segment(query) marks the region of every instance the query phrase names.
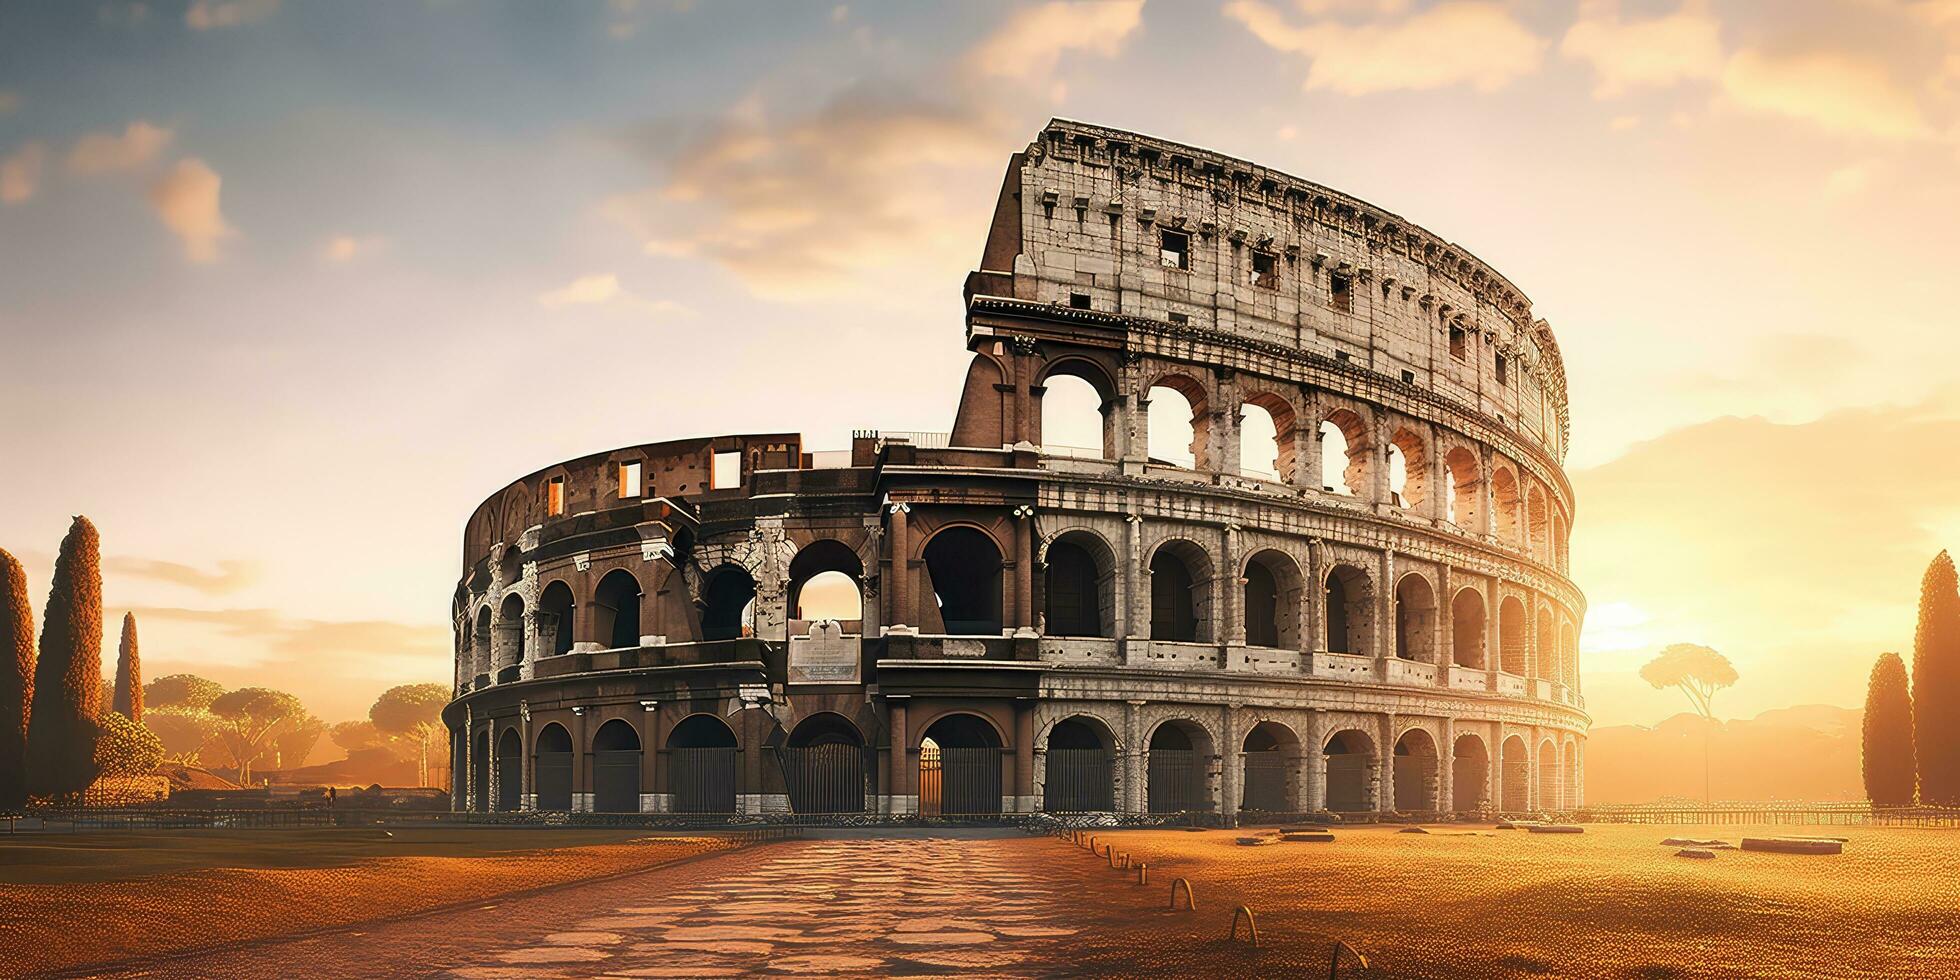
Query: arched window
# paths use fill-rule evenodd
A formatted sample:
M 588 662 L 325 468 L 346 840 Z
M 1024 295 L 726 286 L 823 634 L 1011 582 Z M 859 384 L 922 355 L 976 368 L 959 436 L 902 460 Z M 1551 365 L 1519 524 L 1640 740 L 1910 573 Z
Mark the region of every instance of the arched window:
M 793 619 L 805 621 L 838 620 L 848 633 L 862 631 L 863 607 L 861 585 L 862 563 L 855 551 L 837 540 L 822 539 L 810 543 L 799 550 L 789 566 L 789 594 Z
M 472 644 L 473 658 L 472 668 L 473 674 L 480 675 L 489 673 L 491 669 L 493 640 L 493 615 L 490 607 L 486 605 L 479 609 L 474 627 Z
M 1528 670 L 1527 655 L 1528 634 L 1526 621 L 1527 615 L 1523 605 L 1516 597 L 1505 597 L 1499 605 L 1499 628 L 1501 648 L 1500 670 L 1518 676 L 1525 676 Z
M 1340 495 L 1365 497 L 1369 495 L 1370 465 L 1366 423 L 1356 412 L 1346 409 L 1339 409 L 1330 413 L 1318 428 L 1321 447 L 1321 480 L 1323 489 Z
M 562 655 L 572 651 L 575 637 L 575 600 L 570 587 L 563 582 L 554 580 L 546 586 L 540 597 L 538 624 L 541 641 L 551 655 Z
M 1182 539 L 1165 542 L 1156 550 L 1149 563 L 1151 579 L 1151 639 L 1173 642 L 1196 642 L 1208 639 L 1209 590 L 1211 577 L 1209 557 L 1194 543 Z
M 1419 574 L 1409 574 L 1402 577 L 1396 587 L 1396 656 L 1400 659 L 1429 663 L 1436 663 L 1437 607 L 1434 592 L 1427 579 Z
M 1390 485 L 1392 503 L 1411 510 L 1424 506 L 1428 499 L 1428 459 L 1424 440 L 1410 429 L 1402 428 L 1397 430 L 1389 445 Z
M 923 553 L 931 591 L 935 597 L 946 634 L 999 636 L 1003 633 L 1002 596 L 1002 560 L 1000 551 L 990 536 L 972 527 L 957 526 L 938 532 L 927 544 Z
M 641 643 L 641 613 L 642 593 L 637 580 L 625 569 L 617 569 L 606 574 L 600 581 L 594 593 L 594 608 L 600 639 L 609 649 L 638 648 Z
M 1147 451 L 1153 461 L 1186 468 L 1203 468 L 1209 465 L 1203 454 L 1209 428 L 1208 406 L 1203 386 L 1189 377 L 1174 375 L 1160 380 L 1148 390 L 1147 425 Z
M 1330 569 L 1325 584 L 1324 618 L 1328 652 L 1367 655 L 1372 649 L 1372 612 L 1374 599 L 1371 584 L 1365 572 L 1355 566 L 1342 564 Z
M 702 591 L 702 639 L 707 640 L 726 640 L 754 635 L 754 612 L 755 584 L 748 572 L 739 566 L 724 564 L 711 573 Z
M 1459 813 L 1474 813 L 1485 809 L 1490 803 L 1487 792 L 1490 761 L 1487 748 L 1483 740 L 1475 734 L 1459 735 L 1454 744 L 1452 764 L 1452 808 Z
M 506 668 L 514 667 L 522 662 L 524 655 L 524 600 L 514 593 L 507 596 L 500 607 L 494 633 L 495 664 L 500 673 Z
M 1465 588 L 1458 591 L 1452 601 L 1452 626 L 1453 662 L 1458 666 L 1483 670 L 1486 666 L 1485 650 L 1486 610 L 1482 594 L 1473 588 Z
M 1046 634 L 1052 636 L 1107 637 L 1112 635 L 1115 563 L 1112 551 L 1099 538 L 1085 531 L 1069 531 L 1056 538 L 1048 547 L 1043 579 L 1043 607 Z
M 1275 394 L 1259 393 L 1251 396 L 1240 408 L 1240 468 L 1243 475 L 1281 482 L 1291 482 L 1295 470 L 1294 450 L 1296 419 L 1292 408 L 1286 400 Z
M 1557 655 L 1556 625 L 1552 612 L 1548 607 L 1540 607 L 1537 618 L 1537 653 L 1536 676 L 1557 683 L 1565 682 L 1561 673 L 1562 665 Z
M 1540 562 L 1549 564 L 1551 560 L 1550 509 L 1546 492 L 1543 486 L 1534 482 L 1531 486 L 1528 501 L 1528 512 L 1531 555 Z
M 1241 607 L 1244 620 L 1247 644 L 1252 646 L 1299 649 L 1299 615 L 1303 578 L 1298 567 L 1289 556 L 1275 549 L 1264 549 L 1250 556 L 1244 569 Z
M 1493 531 L 1499 540 L 1505 543 L 1515 545 L 1521 541 L 1520 498 L 1520 489 L 1516 475 L 1507 467 L 1500 466 L 1495 468 L 1492 475 L 1493 517 Z
M 1091 459 L 1109 458 L 1112 454 L 1106 444 L 1107 417 L 1104 396 L 1090 380 L 1063 369 L 1058 369 L 1044 378 L 1040 409 L 1040 435 L 1041 451 L 1046 454 Z
M 1568 622 L 1562 626 L 1559 647 L 1563 682 L 1576 692 L 1579 688 L 1579 669 L 1577 635 L 1572 624 Z
M 1445 457 L 1448 508 L 1447 519 L 1465 531 L 1479 533 L 1483 531 L 1482 494 L 1477 458 L 1469 449 L 1459 446 L 1451 450 Z
M 1524 740 L 1513 734 L 1501 742 L 1499 801 L 1495 802 L 1498 811 L 1508 813 L 1522 813 L 1530 810 L 1530 751 Z

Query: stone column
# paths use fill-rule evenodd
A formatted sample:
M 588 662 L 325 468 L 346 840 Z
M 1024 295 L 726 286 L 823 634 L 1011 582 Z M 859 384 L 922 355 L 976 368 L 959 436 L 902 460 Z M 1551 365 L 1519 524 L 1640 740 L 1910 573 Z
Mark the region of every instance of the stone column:
M 1451 567 L 1448 562 L 1441 562 L 1438 569 L 1437 624 L 1437 686 L 1447 689 L 1450 685 L 1450 672 L 1455 662 L 1454 611 L 1453 603 L 1454 595 Z
M 1371 412 L 1367 436 L 1370 441 L 1364 450 L 1369 461 L 1369 490 L 1372 498 L 1367 502 L 1377 509 L 1392 502 L 1388 462 L 1389 434 L 1386 430 L 1388 422 L 1377 413 Z M 1351 453 L 1358 447 L 1349 446 Z
M 1310 812 L 1326 810 L 1326 764 L 1325 747 L 1327 736 L 1325 716 L 1317 709 L 1312 711 L 1309 726 L 1309 742 L 1303 748 L 1303 766 L 1306 776 L 1305 809 Z
M 587 734 L 587 707 L 576 706 L 571 709 L 573 713 L 573 787 L 571 808 L 575 812 L 590 812 L 592 808 L 592 769 L 593 761 Z
M 1440 741 L 1437 750 L 1437 810 L 1444 812 L 1454 812 L 1454 720 L 1446 715 L 1440 719 L 1439 726 Z
M 530 728 L 531 716 L 527 701 L 520 701 L 519 708 L 520 730 L 520 809 L 531 810 L 536 808 L 534 781 L 534 754 Z
M 912 591 L 909 552 L 910 547 L 908 522 L 909 506 L 903 502 L 890 505 L 891 524 L 890 541 L 890 582 L 886 589 L 891 596 L 889 621 L 892 627 L 914 625 L 918 618 L 911 606 Z
M 1396 737 L 1397 717 L 1392 714 L 1386 714 L 1381 717 L 1380 728 L 1381 736 L 1377 741 L 1373 772 L 1375 795 L 1375 810 L 1383 812 L 1395 809 L 1394 776 L 1395 758 L 1394 751 Z
M 1218 812 L 1228 826 L 1236 826 L 1236 817 L 1242 797 L 1242 748 L 1241 737 L 1236 728 L 1238 705 L 1227 704 L 1221 707 L 1219 759 L 1221 764 L 1219 785 Z
M 1221 554 L 1223 591 L 1219 604 L 1222 609 L 1222 623 L 1225 627 L 1216 634 L 1223 645 L 1231 647 L 1244 647 L 1246 643 L 1245 612 L 1243 605 L 1244 578 L 1241 574 L 1240 541 L 1240 526 L 1228 523 L 1223 529 Z M 1230 667 L 1228 658 L 1222 662 L 1222 666 Z
M 1122 661 L 1127 664 L 1141 658 L 1141 650 L 1132 650 L 1132 644 L 1146 642 L 1149 635 L 1150 577 L 1142 557 L 1143 546 L 1142 517 L 1136 514 L 1126 516 L 1126 556 L 1123 563 L 1124 592 L 1128 598 L 1126 602 L 1127 622 Z
M 1326 634 L 1326 605 L 1327 597 L 1325 544 L 1321 538 L 1309 538 L 1308 582 L 1303 590 L 1307 597 L 1308 618 L 1304 621 L 1306 625 L 1307 647 L 1310 653 L 1329 649 Z M 1311 655 L 1302 657 L 1302 673 L 1312 674 Z
M 1446 482 L 1448 478 L 1436 426 L 1429 424 L 1427 434 L 1427 457 L 1425 461 L 1427 472 L 1428 496 L 1425 507 L 1426 514 L 1431 520 L 1439 522 L 1447 521 L 1449 516 L 1449 492 Z
M 888 813 L 894 816 L 902 816 L 912 811 L 908 803 L 909 784 L 908 753 L 906 747 L 909 737 L 907 730 L 907 702 L 900 698 L 887 698 L 887 707 L 889 719 L 890 743 L 887 761 L 889 771 L 887 783 Z
M 1035 565 L 1035 549 L 1032 541 L 1033 509 L 1030 505 L 1014 524 L 1017 568 L 1015 577 L 1016 583 L 1015 624 L 1018 632 L 1032 632 L 1036 624 L 1032 603 L 1033 592 L 1032 583 Z
M 1034 738 L 1034 702 L 1030 700 L 1015 701 L 1015 756 L 1016 782 L 1013 790 L 1015 797 L 1013 812 L 1032 812 L 1035 793 Z
M 457 730 L 451 729 L 450 734 L 450 748 L 449 759 L 451 772 L 449 781 L 452 813 L 464 811 L 464 804 L 467 798 L 466 787 L 462 787 L 457 778 L 457 772 L 467 772 L 467 733 L 459 735 Z M 459 787 L 466 790 L 458 793 Z
M 1505 734 L 1501 724 L 1492 724 L 1492 736 L 1487 747 L 1488 759 L 1486 778 L 1485 798 L 1496 812 L 1504 813 L 1509 804 L 1503 799 L 1504 771 L 1503 747 Z
M 1501 625 L 1501 612 L 1503 596 L 1503 579 L 1493 577 L 1489 583 L 1489 597 L 1486 601 L 1486 641 L 1485 664 L 1487 671 L 1486 683 L 1489 691 L 1495 692 L 1499 689 L 1498 674 L 1502 667 L 1504 655 Z
M 1140 710 L 1143 702 L 1132 700 L 1125 703 L 1124 717 L 1126 750 L 1121 763 L 1125 772 L 1125 786 L 1124 799 L 1118 803 L 1123 812 L 1137 814 L 1145 812 L 1147 808 L 1147 777 L 1146 773 L 1145 748 L 1142 743 Z
M 1395 658 L 1397 647 L 1396 637 L 1399 626 L 1396 620 L 1395 571 L 1394 551 L 1390 548 L 1382 551 L 1379 562 L 1380 582 L 1376 589 L 1376 605 L 1374 631 L 1375 659 L 1379 678 L 1385 681 L 1387 677 L 1387 661 Z
M 1493 454 L 1487 447 L 1480 450 L 1480 470 L 1477 491 L 1481 499 L 1481 510 L 1483 517 L 1483 535 L 1488 541 L 1495 538 L 1498 525 L 1494 494 L 1493 463 Z

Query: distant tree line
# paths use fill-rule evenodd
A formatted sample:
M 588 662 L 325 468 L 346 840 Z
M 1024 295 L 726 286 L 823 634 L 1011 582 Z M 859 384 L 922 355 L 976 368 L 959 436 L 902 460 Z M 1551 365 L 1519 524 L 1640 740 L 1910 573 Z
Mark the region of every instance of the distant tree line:
M 1895 653 L 1881 654 L 1870 675 L 1863 724 L 1863 774 L 1868 797 L 1874 804 L 1892 806 L 1913 804 L 1960 805 L 1960 582 L 1951 556 L 1944 551 L 1934 558 L 1923 577 L 1910 681 L 1904 661 Z

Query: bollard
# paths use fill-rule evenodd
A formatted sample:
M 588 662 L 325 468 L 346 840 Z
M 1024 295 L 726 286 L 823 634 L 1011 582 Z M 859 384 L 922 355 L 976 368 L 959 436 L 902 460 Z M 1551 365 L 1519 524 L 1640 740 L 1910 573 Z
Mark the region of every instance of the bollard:
M 1140 885 L 1147 885 L 1147 863 L 1139 862 L 1136 867 L 1138 875 L 1136 884 Z
M 1170 899 L 1170 909 L 1176 910 L 1176 902 L 1179 886 L 1183 887 L 1186 900 L 1186 910 L 1195 911 L 1195 898 L 1190 885 L 1187 879 L 1180 877 L 1174 880 L 1171 886 Z
M 1118 856 L 1122 859 L 1119 868 L 1125 870 L 1129 868 L 1131 863 L 1129 854 L 1126 852 Z
M 1109 845 L 1105 850 L 1104 855 L 1107 861 L 1107 866 L 1115 869 L 1116 865 L 1115 853 L 1113 849 L 1113 845 Z
M 1241 918 L 1246 922 L 1247 942 L 1254 948 L 1258 948 L 1259 944 L 1255 918 L 1248 906 L 1242 905 L 1235 909 L 1230 934 L 1227 940 L 1232 941 L 1238 940 L 1238 925 Z
M 1344 942 L 1336 941 L 1333 947 L 1330 964 L 1329 980 L 1338 980 L 1338 973 L 1342 952 L 1346 951 L 1362 970 L 1370 968 L 1365 956 Z

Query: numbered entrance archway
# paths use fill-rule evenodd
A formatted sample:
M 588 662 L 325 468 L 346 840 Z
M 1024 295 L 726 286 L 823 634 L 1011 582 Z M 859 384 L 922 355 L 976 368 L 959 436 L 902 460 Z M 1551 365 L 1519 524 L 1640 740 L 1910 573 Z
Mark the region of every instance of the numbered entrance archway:
M 1002 740 L 991 724 L 977 715 L 960 713 L 944 716 L 930 725 L 921 740 L 919 756 L 919 812 L 923 817 L 995 815 L 1001 812 Z

